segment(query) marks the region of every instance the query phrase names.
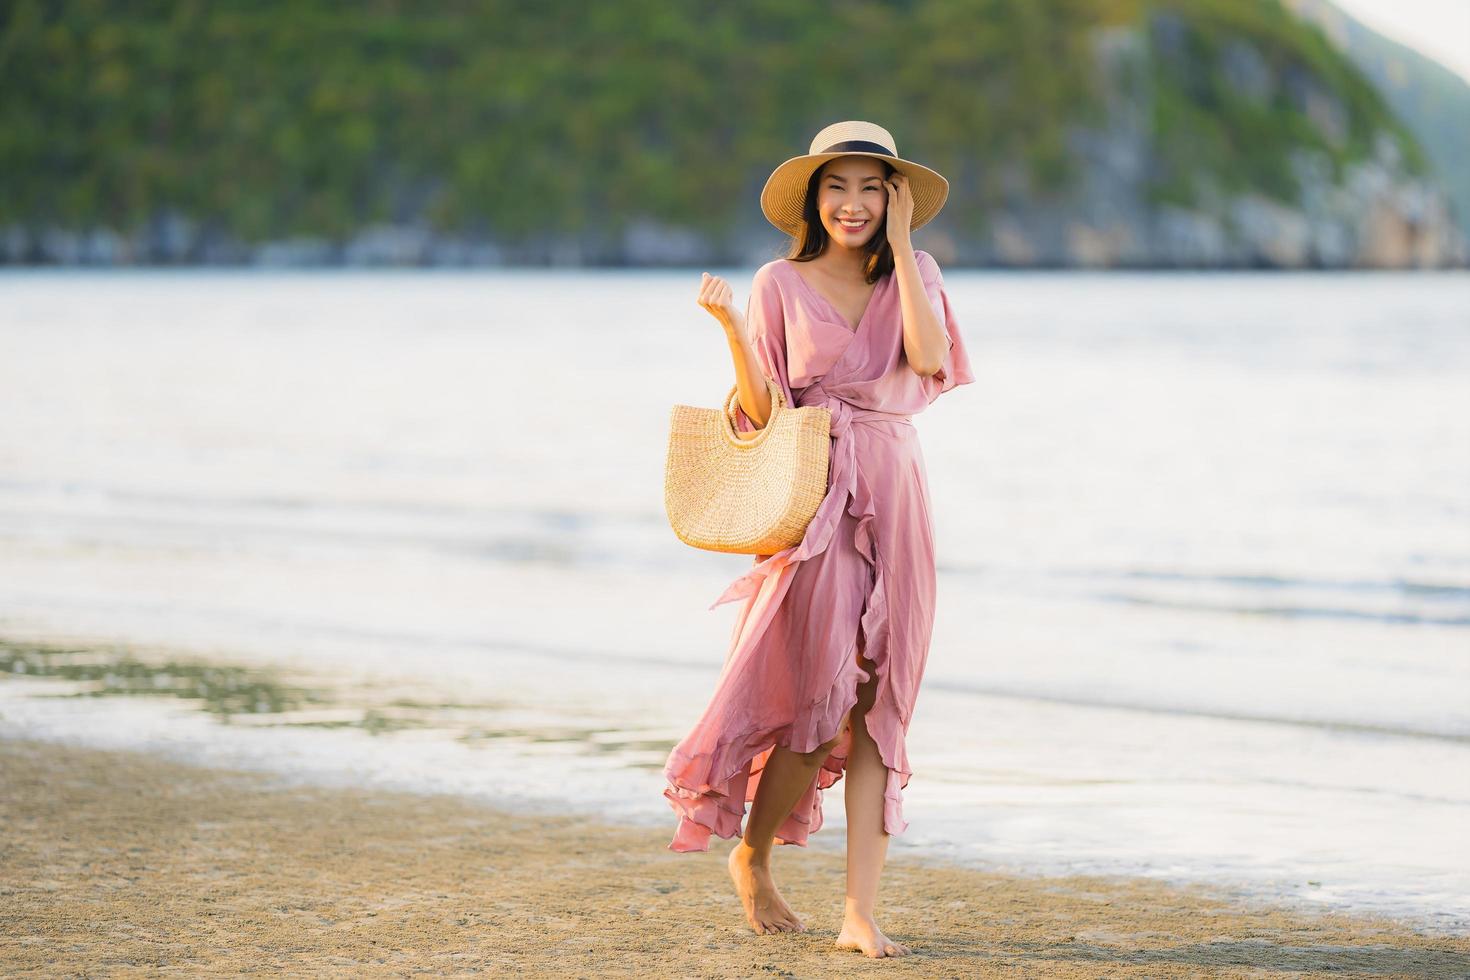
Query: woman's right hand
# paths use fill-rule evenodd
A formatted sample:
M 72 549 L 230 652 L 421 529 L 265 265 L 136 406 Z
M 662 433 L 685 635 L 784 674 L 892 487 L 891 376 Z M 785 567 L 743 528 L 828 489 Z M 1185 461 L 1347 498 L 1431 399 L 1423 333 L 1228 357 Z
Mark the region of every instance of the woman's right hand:
M 743 317 L 734 305 L 732 288 L 724 279 L 705 272 L 703 276 L 697 303 L 723 324 L 727 330 L 739 330 Z

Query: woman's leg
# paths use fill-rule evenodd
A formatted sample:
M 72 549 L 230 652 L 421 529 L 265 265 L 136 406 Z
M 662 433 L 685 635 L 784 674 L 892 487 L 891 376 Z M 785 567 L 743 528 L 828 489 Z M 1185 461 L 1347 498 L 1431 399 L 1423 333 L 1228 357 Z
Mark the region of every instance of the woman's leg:
M 859 652 L 859 662 L 873 679 L 858 688 L 859 699 L 848 717 L 853 736 L 845 774 L 845 799 L 847 826 L 847 887 L 843 925 L 836 943 L 841 948 L 858 949 L 872 957 L 908 954 L 910 949 L 886 937 L 876 923 L 874 916 L 879 879 L 886 856 L 889 836 L 883 828 L 885 793 L 888 771 L 866 725 L 866 713 L 875 703 L 877 680 L 874 665 Z
M 770 865 L 775 832 L 816 777 L 821 764 L 839 741 L 839 734 L 810 752 L 800 753 L 778 746 L 772 752 L 762 770 L 743 836 L 731 851 L 728 866 L 751 926 L 759 934 L 789 931 L 805 931 L 806 927 L 781 896 L 772 876 Z

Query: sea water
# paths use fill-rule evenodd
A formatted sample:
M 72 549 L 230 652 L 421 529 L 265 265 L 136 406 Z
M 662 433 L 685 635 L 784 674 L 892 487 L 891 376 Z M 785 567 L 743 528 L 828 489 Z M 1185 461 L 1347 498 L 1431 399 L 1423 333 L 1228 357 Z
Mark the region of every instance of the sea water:
M 663 516 L 662 479 L 670 407 L 721 404 L 734 379 L 721 327 L 695 304 L 702 270 L 677 271 L 6 271 L 0 283 L 0 735 L 146 750 L 197 762 L 264 769 L 292 779 L 456 793 L 506 805 L 661 825 L 673 831 L 660 767 L 703 708 L 726 653 L 738 604 L 707 608 L 752 559 L 697 551 L 678 542 Z M 977 375 L 916 418 L 931 483 L 939 568 L 938 622 L 909 737 L 908 832 L 892 840 L 891 860 L 920 855 L 1038 873 L 1092 872 L 1214 883 L 1290 903 L 1391 914 L 1436 930 L 1470 931 L 1470 277 L 1462 273 L 1006 273 L 948 270 L 945 281 Z M 841 782 L 812 846 L 842 848 Z M 752 269 L 710 269 L 729 278 L 743 307 Z

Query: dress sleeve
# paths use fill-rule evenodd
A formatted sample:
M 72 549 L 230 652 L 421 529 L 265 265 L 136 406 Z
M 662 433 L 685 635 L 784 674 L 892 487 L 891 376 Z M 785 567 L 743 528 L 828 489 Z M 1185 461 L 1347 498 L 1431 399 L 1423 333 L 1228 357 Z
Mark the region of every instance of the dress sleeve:
M 915 256 L 927 296 L 948 336 L 949 348 L 943 359 L 940 370 L 933 375 L 923 378 L 928 401 L 931 405 L 940 395 L 959 385 L 972 383 L 974 379 L 964 340 L 945 289 L 942 273 L 937 262 L 926 251 L 916 250 Z
M 795 403 L 789 380 L 785 334 L 784 306 L 778 284 L 769 264 L 760 268 L 755 274 L 745 316 L 746 334 L 753 347 L 758 362 L 764 374 L 778 385 L 789 407 Z M 736 428 L 745 433 L 758 429 L 746 414 L 737 399 L 735 411 Z

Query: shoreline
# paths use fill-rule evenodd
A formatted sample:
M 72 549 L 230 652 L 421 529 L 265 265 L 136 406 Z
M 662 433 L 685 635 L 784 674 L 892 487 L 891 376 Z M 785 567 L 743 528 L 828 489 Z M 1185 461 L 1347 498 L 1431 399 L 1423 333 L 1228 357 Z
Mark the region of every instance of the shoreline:
M 261 772 L 198 767 L 134 751 L 0 738 L 0 867 L 0 962 L 6 973 L 49 972 L 344 971 L 382 976 L 414 970 L 572 976 L 820 976 L 895 968 L 917 976 L 1224 976 L 1237 974 L 1430 977 L 1470 975 L 1470 937 L 1421 933 L 1403 923 L 1370 915 L 1303 911 L 1246 901 L 1206 886 L 1176 886 L 1139 878 L 1020 876 L 890 855 L 880 894 L 879 922 L 914 953 L 891 963 L 831 947 L 841 918 L 844 866 L 841 854 L 794 847 L 778 849 L 774 865 L 783 893 L 810 926 L 806 934 L 757 937 L 747 926 L 722 861 L 732 842 L 717 840 L 704 856 L 669 852 L 669 829 L 627 827 L 569 815 L 552 817 L 501 811 L 469 799 L 395 791 L 286 785 Z

